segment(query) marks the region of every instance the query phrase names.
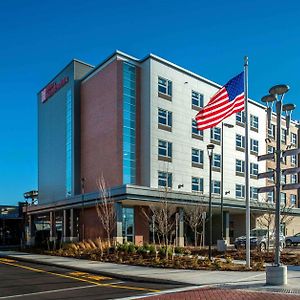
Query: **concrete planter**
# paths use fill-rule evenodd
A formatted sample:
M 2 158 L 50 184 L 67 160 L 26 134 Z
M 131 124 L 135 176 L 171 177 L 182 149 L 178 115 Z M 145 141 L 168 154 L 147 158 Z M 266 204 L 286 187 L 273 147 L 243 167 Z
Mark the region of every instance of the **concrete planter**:
M 266 284 L 269 285 L 286 285 L 287 283 L 287 266 L 267 266 L 266 269 Z

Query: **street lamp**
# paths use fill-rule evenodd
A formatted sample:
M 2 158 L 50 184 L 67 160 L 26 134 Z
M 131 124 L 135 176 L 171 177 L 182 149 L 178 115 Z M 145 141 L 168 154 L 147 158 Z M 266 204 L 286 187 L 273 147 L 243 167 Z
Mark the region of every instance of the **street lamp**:
M 222 122 L 222 127 L 221 146 L 221 240 L 224 240 L 224 226 L 223 213 L 224 189 L 224 158 L 223 160 L 224 154 L 224 127 L 231 128 L 235 127 L 234 126 L 234 125 Z
M 211 262 L 212 254 L 212 248 L 211 250 L 212 242 L 212 160 L 213 156 L 214 144 L 208 144 L 207 147 L 207 151 L 209 159 L 209 259 Z
M 272 87 L 269 91 L 270 95 L 265 96 L 261 99 L 267 106 L 268 111 L 270 111 L 270 115 L 268 115 L 268 125 L 270 125 L 272 108 L 273 103 L 277 104 L 276 105 L 276 119 L 277 124 L 276 135 L 276 167 L 275 174 L 276 172 L 275 193 L 275 206 L 276 204 L 275 213 L 275 258 L 274 265 L 277 269 L 267 268 L 267 283 L 274 284 L 278 284 L 279 281 L 282 285 L 286 283 L 286 267 L 280 265 L 280 217 L 281 175 L 282 173 L 280 164 L 282 155 L 281 148 L 281 115 L 283 110 L 287 116 L 286 120 L 287 132 L 289 132 L 290 121 L 291 113 L 295 108 L 295 104 L 289 104 L 283 105 L 283 100 L 284 96 L 289 90 L 289 86 L 284 84 L 280 84 Z

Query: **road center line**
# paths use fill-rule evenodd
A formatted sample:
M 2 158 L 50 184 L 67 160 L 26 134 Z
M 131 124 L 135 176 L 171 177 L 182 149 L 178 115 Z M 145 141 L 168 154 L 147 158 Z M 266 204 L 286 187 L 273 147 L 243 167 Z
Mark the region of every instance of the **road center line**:
M 69 288 L 60 289 L 52 290 L 37 292 L 22 294 L 11 295 L 9 296 L 0 297 L 0 299 L 18 298 L 21 297 L 33 296 L 37 295 L 46 294 L 54 293 L 67 291 L 76 290 L 80 289 L 93 288 L 97 287 L 97 285 L 87 285 L 89 286 L 84 286 Z
M 44 270 L 30 267 L 24 265 L 20 265 L 20 264 L 3 261 L 0 260 L 0 263 L 16 267 L 25 269 L 36 272 L 49 274 L 51 275 L 58 276 L 60 277 L 73 279 L 79 281 L 85 282 L 96 285 L 96 286 L 109 287 L 123 289 L 141 291 L 147 291 L 156 293 L 161 291 L 147 288 L 130 286 L 113 284 L 111 283 L 101 283 L 92 281 L 84 278 L 76 277 L 72 276 Z

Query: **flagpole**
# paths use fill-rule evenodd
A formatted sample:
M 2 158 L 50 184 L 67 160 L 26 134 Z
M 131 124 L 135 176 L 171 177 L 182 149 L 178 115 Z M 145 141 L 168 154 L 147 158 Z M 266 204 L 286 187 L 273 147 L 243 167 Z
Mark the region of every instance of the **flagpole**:
M 250 179 L 249 156 L 250 156 L 249 137 L 249 123 L 248 98 L 248 58 L 246 55 L 244 58 L 244 80 L 245 114 L 245 168 L 245 188 L 246 210 L 246 265 L 249 269 L 250 267 L 250 185 L 249 187 Z

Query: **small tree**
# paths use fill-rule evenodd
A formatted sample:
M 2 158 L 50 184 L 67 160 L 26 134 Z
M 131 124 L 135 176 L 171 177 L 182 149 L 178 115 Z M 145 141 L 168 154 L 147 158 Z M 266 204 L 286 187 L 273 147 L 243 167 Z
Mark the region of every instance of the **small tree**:
M 171 244 L 172 246 L 172 241 L 174 236 L 175 230 L 175 222 L 176 206 L 170 203 L 167 198 L 168 192 L 169 194 L 168 188 L 164 188 L 161 194 L 160 201 L 157 203 L 149 205 L 149 212 L 144 211 L 143 209 L 143 213 L 148 221 L 154 225 L 154 229 L 158 236 L 158 237 L 162 237 L 162 244 L 159 238 L 159 243 L 166 247 L 166 257 L 168 260 L 168 249 Z
M 114 204 L 109 191 L 106 186 L 106 183 L 102 174 L 100 178 L 97 179 L 97 186 L 99 191 L 99 195 L 100 203 L 98 202 L 96 203 L 96 207 L 97 215 L 105 232 L 108 243 L 108 247 L 112 246 L 111 245 L 111 236 L 113 231 L 115 227 L 116 213 L 115 209 Z
M 186 206 L 184 207 L 185 217 L 186 222 L 188 223 L 192 230 L 194 234 L 194 246 L 197 247 L 198 234 L 202 234 L 201 228 L 203 228 L 203 212 L 205 212 L 206 211 L 202 203 L 199 203 L 199 204 L 191 206 Z

